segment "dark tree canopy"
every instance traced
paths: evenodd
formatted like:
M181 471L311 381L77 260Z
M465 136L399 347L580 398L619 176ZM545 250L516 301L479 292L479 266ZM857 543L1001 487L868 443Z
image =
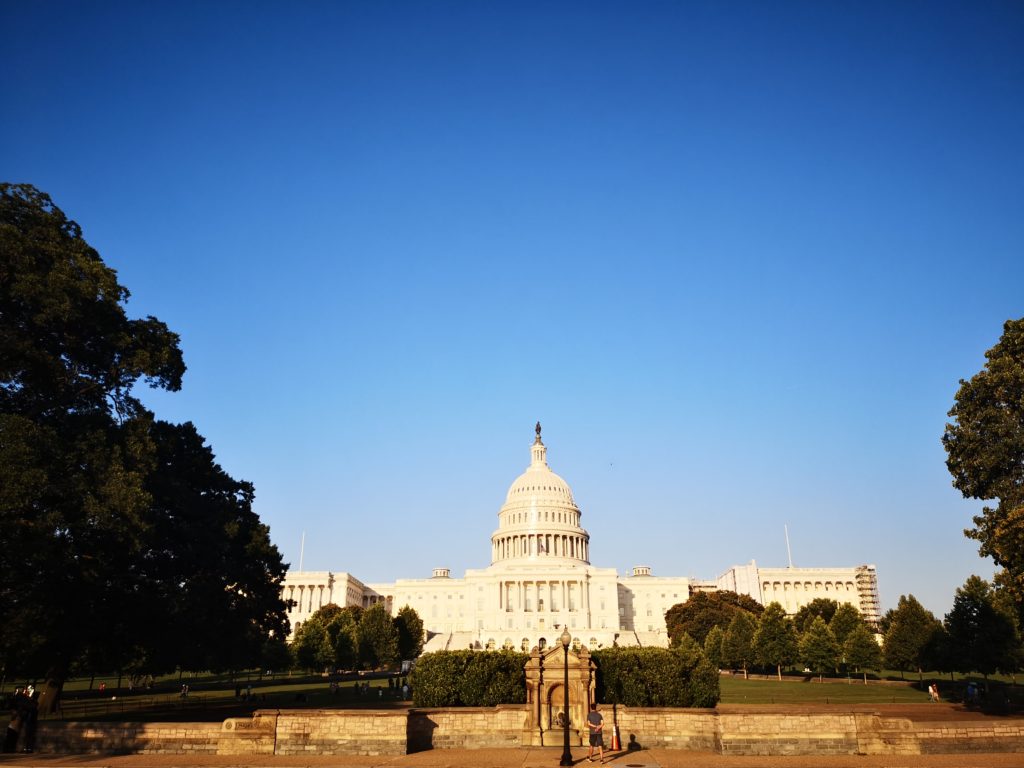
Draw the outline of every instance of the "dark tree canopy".
M953 478L953 484L965 497L997 502L995 507L986 506L973 520L975 527L965 531L966 535L979 541L981 555L990 557L1008 573L1003 586L1011 590L1019 611L1024 610L1024 319L1006 321L1000 341L985 353L987 360L983 369L968 381L961 380L953 408L949 412L952 422L946 425L943 441L947 454L947 466Z
M799 608L793 619L794 624L799 632L805 632L809 628L815 617L820 616L826 624L830 624L839 606L837 601L827 598L815 598L807 604Z
M157 422L132 393L138 382L172 391L179 389L185 368L177 336L156 318L128 319L124 307L129 294L72 222L44 194L29 186L4 184L0 186L0 532L0 651L9 672L47 676L42 707L51 706L73 664L159 673L178 666L208 669L257 664L268 636L286 634L285 604L278 595L285 566L251 507L253 486L227 477L194 427Z
M410 606L403 606L395 617L395 625L398 631L398 645L399 655L402 660L411 660L416 658L421 654L424 642L424 627L423 622L416 611Z
M952 609L945 617L945 626L950 647L949 659L955 663L955 671L965 672L979 672L986 676L997 671L1012 672L1016 669L1019 639L1013 618L998 608L990 584L973 574L963 586L957 589Z
M686 602L672 606L666 613L667 632L673 645L677 644L683 633L688 634L701 645L705 642L708 633L714 625L726 630L737 610L745 611L756 617L763 611L763 606L747 595L741 595L731 591L694 592Z

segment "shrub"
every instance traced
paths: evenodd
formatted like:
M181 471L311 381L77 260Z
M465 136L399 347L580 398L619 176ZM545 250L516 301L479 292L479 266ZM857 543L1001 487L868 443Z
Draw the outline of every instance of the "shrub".
M488 652L460 651L443 651L421 655L412 674L413 702L417 707L467 706L493 706L504 703L525 703L526 699L524 668L529 655L512 651Z
M597 697L602 701L640 707L653 706L680 707L710 707L716 704L720 696L717 672L707 660L697 644L692 641L672 649L650 648L612 648L595 651L592 656L597 666Z

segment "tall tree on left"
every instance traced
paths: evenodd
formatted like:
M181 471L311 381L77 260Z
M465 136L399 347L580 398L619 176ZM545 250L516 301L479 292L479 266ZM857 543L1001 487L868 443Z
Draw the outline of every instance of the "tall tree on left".
M254 636L286 632L285 605L278 594L285 566L251 508L252 488L226 477L194 428L157 422L132 393L136 383L178 391L185 368L177 337L157 318L129 319L123 307L130 295L73 223L45 194L27 185L0 184L0 655L7 670L46 676L40 707L51 710L73 665L84 660L117 670L134 665L158 671L195 661L214 666L236 664L238 648L259 645ZM228 612L216 622L186 621L190 601L193 609ZM176 625L188 624L190 648L182 648ZM198 515L193 505L201 499L210 515ZM207 569L197 574L197 549ZM209 649L202 654L188 653L197 646Z

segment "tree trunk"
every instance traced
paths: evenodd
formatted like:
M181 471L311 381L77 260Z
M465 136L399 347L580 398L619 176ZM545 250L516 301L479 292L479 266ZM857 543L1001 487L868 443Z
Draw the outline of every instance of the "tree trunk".
M869 684L867 682L866 671L867 670L863 671L863 675L864 685L865 685Z
M781 664L777 664L777 673L778 679L781 683L782 680L781 673Z
M40 693L38 710L40 714L52 714L56 713L62 690L67 674L68 665L60 662L55 664L47 671L46 680Z
M745 680L749 679L748 676L748 672L746 663L745 662L743 666L744 678Z

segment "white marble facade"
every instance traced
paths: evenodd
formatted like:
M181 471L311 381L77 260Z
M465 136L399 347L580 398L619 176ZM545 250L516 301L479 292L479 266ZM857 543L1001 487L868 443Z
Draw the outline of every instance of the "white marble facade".
M538 423L529 468L514 481L498 514L498 527L491 537L491 563L487 568L468 570L463 578L452 578L447 568L436 568L430 578L402 579L386 584L366 584L346 572L288 572L283 585L284 598L294 602L288 614L293 630L321 606L328 604L369 606L382 601L392 614L407 604L421 616L428 634L426 650L511 647L524 650L553 643L567 624L576 641L593 649L615 644L665 646L668 642L664 615L671 606L687 600L692 592L725 589L747 594L762 603L777 601L791 614L818 596L852 604L874 623L880 618L874 565L842 568L758 568L755 563L731 568L714 581L694 581L688 578L654 576L648 567L637 565L629 576L620 576L615 569L594 567L589 561L590 535L581 525L581 512L567 483L548 466Z

